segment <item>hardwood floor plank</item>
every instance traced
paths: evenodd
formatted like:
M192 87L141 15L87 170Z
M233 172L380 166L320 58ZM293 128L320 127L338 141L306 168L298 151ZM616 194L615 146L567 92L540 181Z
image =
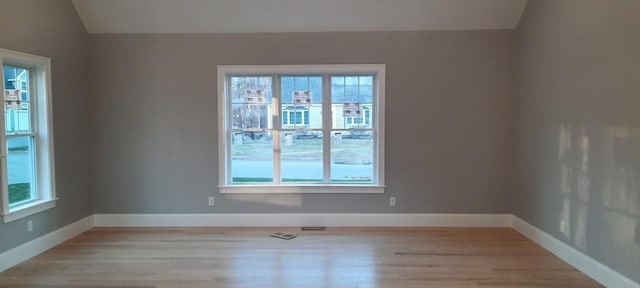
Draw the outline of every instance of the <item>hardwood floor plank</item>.
M164 228L160 229L98 228L86 232L30 260L0 274L0 288L46 288L69 287L103 288L148 287L162 288L237 287L363 287L453 287L468 288L493 287L603 287L512 229L501 228L329 228L323 231L302 231L292 228L244 228ZM298 238L286 241L268 236L275 231L297 234Z

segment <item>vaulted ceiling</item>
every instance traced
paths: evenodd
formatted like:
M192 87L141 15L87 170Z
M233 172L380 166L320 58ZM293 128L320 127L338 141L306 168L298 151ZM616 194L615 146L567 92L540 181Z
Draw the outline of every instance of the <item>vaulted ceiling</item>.
M246 33L269 32L314 32L337 31L385 31L516 29L527 0L107 0L72 0L89 33Z

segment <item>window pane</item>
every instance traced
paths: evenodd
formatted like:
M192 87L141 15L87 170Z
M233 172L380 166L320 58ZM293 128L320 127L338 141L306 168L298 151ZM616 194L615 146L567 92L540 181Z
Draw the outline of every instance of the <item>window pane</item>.
M283 76L281 79L281 89L282 93L281 98L283 121L283 129L322 129L322 76ZM283 117L288 117L289 121L285 122ZM288 116L283 116L288 113Z
M11 66L3 66L5 89L4 93L5 127L6 134L27 133L31 132L30 100L29 81L29 70L23 68Z
M34 161L34 157L33 136L25 136L23 137L12 137L7 139L7 170L8 182L9 204L14 204L30 200L36 198L35 192Z
M305 131L305 133L291 131L283 134L281 146L282 156L281 168L282 174L282 182L323 182L323 144L321 135L321 131Z
M331 183L371 183L373 180L373 135L371 131L332 131L331 160Z
M231 97L232 109L231 118L232 128L237 129L263 130L272 128L272 92L272 77L231 77Z
M373 122L372 118L373 114L371 112L373 108L373 76L335 76L331 78L332 104L332 125L333 129L368 129L372 128L371 123Z
M267 132L243 132L238 130L232 132L231 158L232 182L237 184L263 182L273 182L273 147L271 134Z
M294 111L296 112L290 112L291 119L290 122L292 124L302 124L302 112Z

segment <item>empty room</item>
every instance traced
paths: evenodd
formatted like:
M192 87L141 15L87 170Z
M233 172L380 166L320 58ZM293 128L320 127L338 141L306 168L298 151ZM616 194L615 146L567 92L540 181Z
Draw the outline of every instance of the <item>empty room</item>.
M181 288L308 287L312 288L457 287L595 287L640 288L640 0L0 0L0 84L4 99L0 139L0 288Z

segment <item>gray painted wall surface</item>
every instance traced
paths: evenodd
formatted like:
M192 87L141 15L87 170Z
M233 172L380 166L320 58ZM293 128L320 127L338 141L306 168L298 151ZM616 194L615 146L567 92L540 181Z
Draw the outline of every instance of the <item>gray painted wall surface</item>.
M515 31L500 31L445 32L293 33L273 34L91 35L96 123L94 165L96 170L93 188L97 213L260 213L356 212L509 213L508 195L513 143L513 89L515 65ZM387 65L386 174L387 193L363 195L346 194L318 195L223 195L218 193L216 66L222 64L337 64L342 63L381 63ZM216 207L208 207L206 197L216 195ZM388 207L388 196L397 196L397 207Z
M89 193L91 134L89 122L91 109L87 79L88 35L71 2L67 0L0 0L0 48L14 50L52 58L52 89L55 149L56 189L59 200L55 208L35 215L5 224L0 220L0 252L4 251L92 214L93 210ZM34 221L34 231L28 234L26 221L30 219Z
M640 283L640 170L640 1L613 1L585 0L545 1L529 1L519 28L519 66L517 171L519 176L514 189L514 213L520 217ZM566 232L560 232L561 221L565 222Z
M96 212L103 213L405 212L452 213L507 213L512 212L638 282L640 262L640 223L640 112L640 80L640 1L530 0L518 32L510 31L320 33L196 35L88 35L69 0L0 0L0 47L52 57L57 191L60 199L56 208L9 224L0 223L0 253ZM387 63L387 193L382 195L221 195L217 193L216 64L325 64L329 63ZM206 196L217 196L216 208L206 206ZM35 232L26 233L26 220L35 220ZM398 197L398 207L387 207L388 196ZM91 80L96 103L87 95ZM515 184L510 182L514 165L517 172ZM566 226L566 232L559 232L561 220Z

